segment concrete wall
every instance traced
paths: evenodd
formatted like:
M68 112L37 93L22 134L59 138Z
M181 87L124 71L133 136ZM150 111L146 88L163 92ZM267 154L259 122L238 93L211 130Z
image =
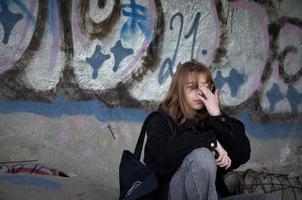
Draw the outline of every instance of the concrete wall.
M72 176L86 176L97 179L114 187L118 188L118 165L123 149L133 149L143 120L149 111L155 108L163 98L171 79L178 65L192 58L196 59L208 65L214 74L215 82L220 91L221 102L229 112L235 115L245 123L247 133L251 140L253 152L251 160L242 168L267 168L272 171L301 175L302 151L302 78L302 1L298 0L201 0L190 0L185 3L181 0L117 0L113 1L81 0L66 1L44 0L0 0L0 7L0 128L0 161L31 160L35 159L49 167L58 169Z

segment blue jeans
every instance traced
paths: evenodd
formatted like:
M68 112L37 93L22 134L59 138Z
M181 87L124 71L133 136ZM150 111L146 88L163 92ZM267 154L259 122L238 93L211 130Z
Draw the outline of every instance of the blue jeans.
M206 148L197 148L187 155L178 169L173 176L170 182L169 189L169 200L218 200L218 197L215 184L216 174L217 168L216 164L215 159L211 151ZM239 195L223 198L223 200L280 200L280 198L270 194L245 194L243 195Z

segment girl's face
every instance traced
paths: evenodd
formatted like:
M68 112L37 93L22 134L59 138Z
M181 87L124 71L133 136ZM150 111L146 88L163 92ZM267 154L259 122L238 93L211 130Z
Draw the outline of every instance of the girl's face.
M184 92L185 99L187 104L196 111L202 109L204 106L203 102L202 102L198 96L199 95L203 96L203 94L201 90L198 88L202 85L205 86L209 89L212 90L213 85L212 84L207 82L206 80L207 80L206 74L202 74L202 73L198 75L198 80L193 79L193 77L191 76L189 76L187 81L185 85Z

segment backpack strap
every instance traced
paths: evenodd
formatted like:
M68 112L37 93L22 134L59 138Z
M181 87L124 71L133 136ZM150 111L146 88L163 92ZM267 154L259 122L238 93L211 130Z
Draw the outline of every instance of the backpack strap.
M160 109L157 109L159 110L153 112L149 114L145 120L141 129L137 143L135 148L134 155L137 160L140 160L141 155L143 147L145 137L149 124L150 120L154 114L160 114L165 120L169 127L169 128L174 135L175 131L175 128L174 130L173 125L171 119L171 118L164 110Z

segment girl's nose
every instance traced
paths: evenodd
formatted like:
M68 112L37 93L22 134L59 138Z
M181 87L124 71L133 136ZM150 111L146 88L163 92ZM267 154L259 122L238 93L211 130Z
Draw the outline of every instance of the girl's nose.
M202 91L198 89L197 91L196 89L196 94L198 95L202 95Z

